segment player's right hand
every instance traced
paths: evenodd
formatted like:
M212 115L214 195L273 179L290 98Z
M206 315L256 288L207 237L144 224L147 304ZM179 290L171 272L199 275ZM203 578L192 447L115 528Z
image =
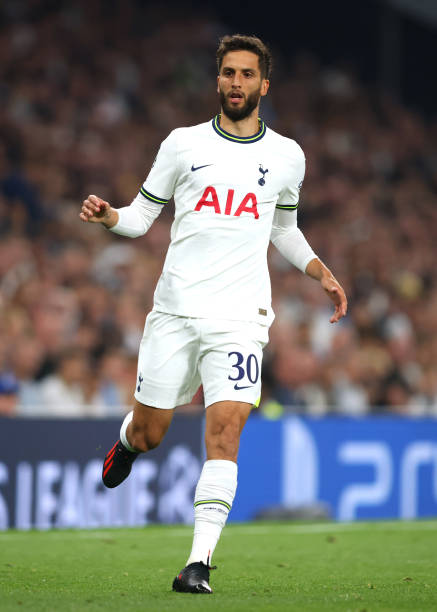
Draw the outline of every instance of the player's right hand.
M111 208L110 204L102 199L95 195L89 195L83 202L80 215L79 215L80 219L85 222L91 222L98 223L103 221L108 218Z

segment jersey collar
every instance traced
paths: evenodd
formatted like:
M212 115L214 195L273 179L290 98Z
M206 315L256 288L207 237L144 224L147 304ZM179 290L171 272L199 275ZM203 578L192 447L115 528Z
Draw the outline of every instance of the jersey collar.
M212 121L213 128L218 135L224 138L233 142L244 143L251 143L256 142L263 138L266 132L266 126L264 122L259 117L259 131L254 135L246 137L242 137L236 136L222 129L219 122L220 118L220 114L217 114Z

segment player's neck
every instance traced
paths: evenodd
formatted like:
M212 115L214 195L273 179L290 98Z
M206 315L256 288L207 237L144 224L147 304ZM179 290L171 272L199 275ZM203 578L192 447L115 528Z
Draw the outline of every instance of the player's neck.
M245 137L253 136L259 132L260 126L258 116L259 107L257 107L251 114L251 115L239 121L233 121L222 112L221 113L219 121L220 127L225 131L236 136Z

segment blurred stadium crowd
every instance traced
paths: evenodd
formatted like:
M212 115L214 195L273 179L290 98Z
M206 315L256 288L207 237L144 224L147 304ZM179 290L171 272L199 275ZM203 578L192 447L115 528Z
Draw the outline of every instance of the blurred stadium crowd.
M213 18L194 16L179 19L164 8L144 8L139 21L132 3L111 3L111 15L103 3L93 0L86 3L61 3L27 2L5 2L1 10L0 58L0 414L31 416L105 416L122 414L131 402L136 376L137 349L168 243L172 212L170 204L143 238L128 241L95 226L82 224L78 217L81 201L92 192L118 206L131 202L147 174L162 139L175 127L206 121L217 112L214 55L218 37L228 30ZM275 51L275 67L269 96L261 111L269 127L297 140L307 154L307 172L300 201L300 225L317 254L332 268L348 293L350 309L344 324L330 325L331 305L317 284L290 267L273 247L269 253L276 318L265 354L262 411L272 415L283 408L309 414L337 413L351 415L391 412L412 415L437 415L437 276L435 260L437 237L437 126L388 97L364 87L349 66L325 67L308 53L288 58ZM202 402L201 391L190 409Z

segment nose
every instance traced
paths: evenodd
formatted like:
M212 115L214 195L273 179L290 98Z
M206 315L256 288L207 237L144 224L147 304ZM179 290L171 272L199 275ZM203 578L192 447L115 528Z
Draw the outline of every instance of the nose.
M238 88L241 87L241 75L238 74L240 73L235 72L233 78L232 83L232 87Z

